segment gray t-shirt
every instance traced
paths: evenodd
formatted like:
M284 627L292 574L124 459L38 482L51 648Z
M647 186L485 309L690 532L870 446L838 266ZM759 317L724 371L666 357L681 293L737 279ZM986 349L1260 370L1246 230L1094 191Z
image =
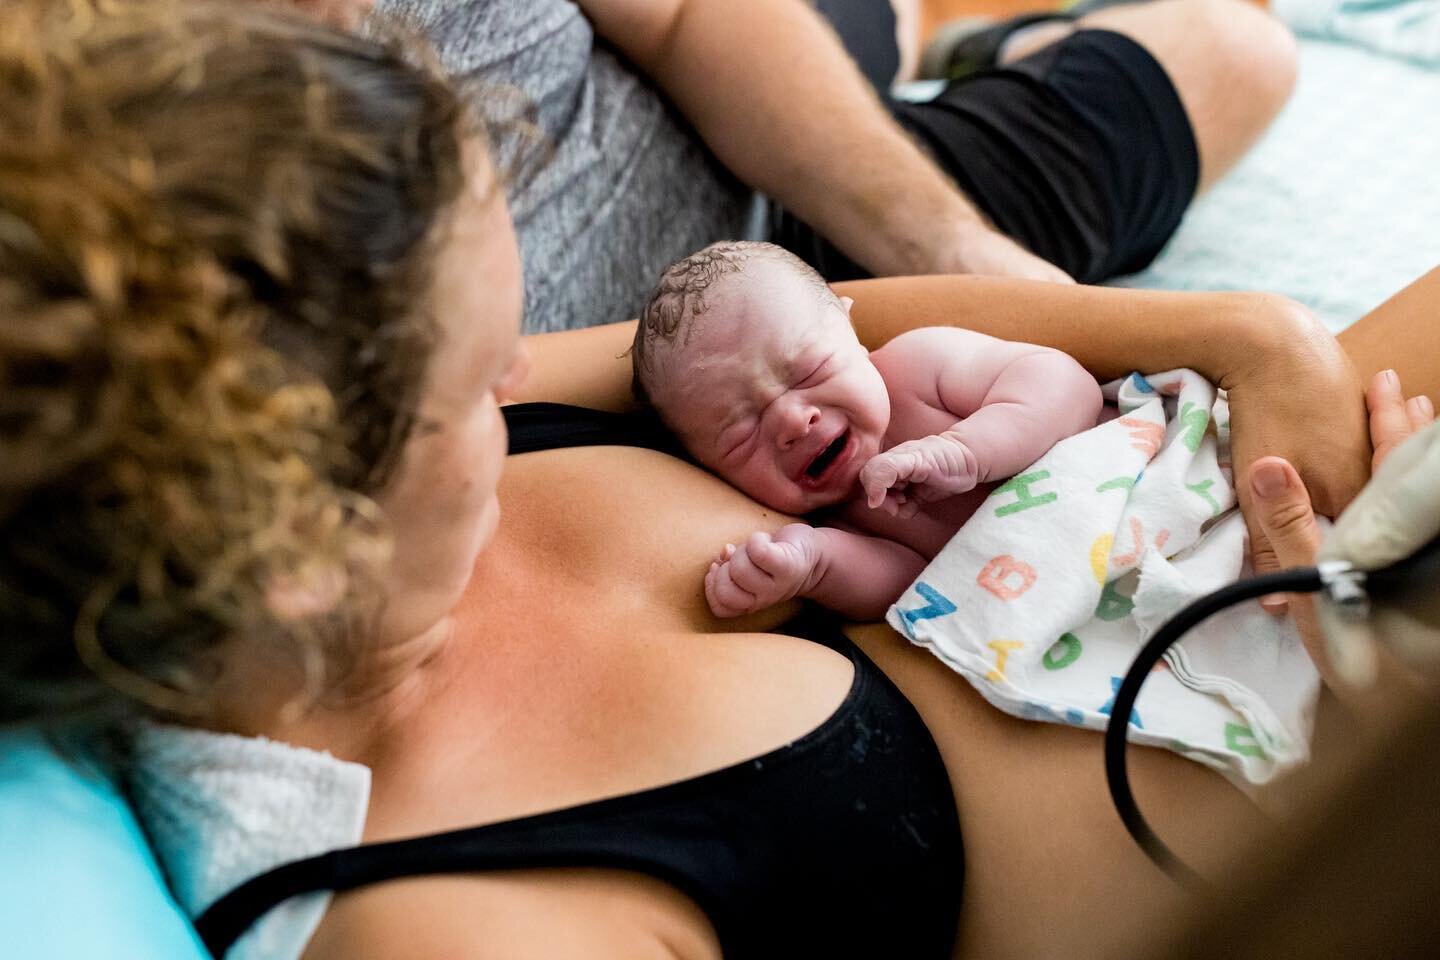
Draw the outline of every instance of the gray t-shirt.
M473 84L482 106L503 102L505 88L532 104L546 139L543 167L510 189L511 212L518 232L525 276L525 327L528 332L559 330L632 318L666 264L715 240L745 235L753 194L724 169L657 89L596 35L579 9L570 0L381 0L380 9L420 27L436 47L446 70L466 89Z

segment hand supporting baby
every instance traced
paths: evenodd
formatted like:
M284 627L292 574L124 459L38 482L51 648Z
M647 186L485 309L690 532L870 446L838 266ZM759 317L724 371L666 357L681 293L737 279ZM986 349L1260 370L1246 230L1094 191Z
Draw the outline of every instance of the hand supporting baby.
M727 543L718 559L711 563L704 581L706 598L712 611L718 617L732 617L754 612L796 597L806 589L820 557L820 539L815 528L803 523L793 523L781 528L774 536L764 531L753 533L739 548Z
M870 508L882 508L891 515L906 518L913 517L923 505L946 499L973 489L979 481L980 465L975 453L959 438L949 434L938 434L901 443L871 458L862 469L859 478Z

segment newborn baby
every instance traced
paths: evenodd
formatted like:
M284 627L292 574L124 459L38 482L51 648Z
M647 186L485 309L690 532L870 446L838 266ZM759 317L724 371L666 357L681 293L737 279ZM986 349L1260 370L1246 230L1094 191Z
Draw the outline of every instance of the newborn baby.
M1031 464L1060 439L1096 425L1102 402L1098 384L1075 360L1058 351L953 328L924 328L905 333L871 354L860 344L849 320L850 299L837 297L815 271L784 249L765 243L727 242L713 245L668 267L642 311L632 351L637 396L647 401L699 462L764 505L795 514L813 514L820 526L789 524L774 535L759 531L738 547L728 544L704 577L707 601L717 617L742 615L800 595L856 619L878 620L983 500L990 482L1007 478Z

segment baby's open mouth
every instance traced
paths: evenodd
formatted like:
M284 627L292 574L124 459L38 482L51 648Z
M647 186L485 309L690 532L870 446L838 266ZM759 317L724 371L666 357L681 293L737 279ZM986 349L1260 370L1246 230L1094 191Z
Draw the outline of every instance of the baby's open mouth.
M812 479L818 479L835 461L845 449L849 436L849 431L845 430L820 452L805 470L805 475Z

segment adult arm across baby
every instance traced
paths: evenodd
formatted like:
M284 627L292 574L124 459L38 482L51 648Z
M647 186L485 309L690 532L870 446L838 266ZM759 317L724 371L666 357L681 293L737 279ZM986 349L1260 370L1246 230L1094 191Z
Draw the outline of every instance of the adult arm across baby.
M907 330L928 326L956 326L1063 350L1102 381L1139 369L1161 370L1187 366L1231 392L1233 450L1237 476L1262 455L1282 456L1292 463L1310 492L1318 512L1333 516L1351 500L1369 476L1370 444L1361 383L1355 367L1367 376L1379 368L1375 343L1386 342L1374 322L1362 321L1344 335L1345 348L1299 303L1270 294L1166 292L1061 285L973 276L936 276L867 280L835 285L836 293L853 298L852 318L862 341L875 349ZM634 321L530 338L535 363L518 399L561 401L610 410L634 409L627 352L634 335ZM1400 372L1412 382L1432 383L1439 372L1420 368ZM1241 485L1241 507L1253 522L1248 491ZM1425 364L1429 355L1420 350L1411 356L1412 364ZM1345 349L1360 352L1353 365Z

